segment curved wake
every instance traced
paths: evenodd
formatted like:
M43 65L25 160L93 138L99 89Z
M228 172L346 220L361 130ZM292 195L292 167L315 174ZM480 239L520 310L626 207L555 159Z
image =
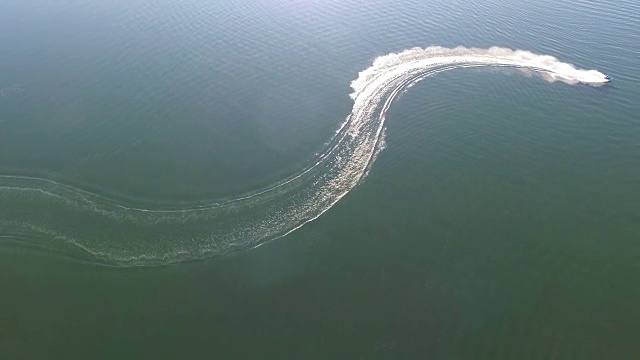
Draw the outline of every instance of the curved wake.
M415 82L439 72L464 67L513 67L534 71L550 81L560 81L570 84L582 83L597 86L606 83L605 75L595 70L581 70L550 56L539 55L524 51L494 47L489 49L428 47L411 49L379 57L352 82L354 104L352 111L337 131L326 150L318 156L314 164L294 176L263 191L203 207L172 210L157 210L133 208L51 180L10 176L0 176L0 229L13 234L26 234L44 239L38 242L47 247L77 246L106 263L123 266L156 265L223 254L260 245L270 240L286 235L320 216L356 186L367 173L381 147L386 112L398 94Z

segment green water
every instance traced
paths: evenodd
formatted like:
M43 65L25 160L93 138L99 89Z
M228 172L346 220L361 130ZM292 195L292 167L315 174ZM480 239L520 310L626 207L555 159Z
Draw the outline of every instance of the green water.
M0 136L0 357L9 359L86 358L409 359L632 359L640 357L636 336L640 330L640 271L640 165L639 8L634 2L546 1L528 4L507 0L459 2L359 1L130 1L54 3L10 0L0 3ZM378 55L432 45L486 47L496 45L549 54L583 69L596 69L615 78L604 87L551 83L507 69L458 69L426 78L396 98L387 113L382 148L364 180L318 218L287 235L253 249L270 227L252 223L253 216L279 213L260 194L246 212L218 211L216 205L270 188L315 164L353 107L350 84ZM281 192L295 200L297 187Z

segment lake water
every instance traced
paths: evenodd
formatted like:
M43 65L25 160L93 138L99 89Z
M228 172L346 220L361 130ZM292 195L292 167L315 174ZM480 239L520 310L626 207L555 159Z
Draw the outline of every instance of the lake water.
M203 1L134 0L92 1L3 0L0 4L0 358L30 358L405 359L637 359L640 355L640 112L640 5L630 0L492 1L291 0ZM498 65L464 68L458 62L435 65L399 60L384 55L432 46L523 49L614 77L602 87L549 81L549 75ZM412 50L403 56L433 60L436 50ZM378 78L358 89L364 70L377 71ZM482 50L458 50L457 60ZM394 60L400 65L379 70Z

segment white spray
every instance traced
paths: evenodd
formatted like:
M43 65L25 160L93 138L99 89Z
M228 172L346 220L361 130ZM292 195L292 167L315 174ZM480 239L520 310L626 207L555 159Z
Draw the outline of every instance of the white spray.
M295 175L267 189L206 206L167 210L134 208L51 180L4 176L0 178L0 210L14 202L41 204L46 200L51 211L46 216L0 219L0 224L7 228L10 224L19 232L46 229L35 234L67 244L71 244L110 263L125 266L162 264L223 254L233 251L257 246L290 233L323 214L358 184L367 173L383 146L385 114L398 94L417 81L442 71L466 67L511 67L534 71L550 81L560 81L570 84L582 83L597 86L607 82L605 75L595 70L580 70L551 56L539 55L525 51L494 47L488 49L428 47L411 49L379 57L352 82L354 108L314 164ZM100 235L94 231L81 231L73 224L101 221Z

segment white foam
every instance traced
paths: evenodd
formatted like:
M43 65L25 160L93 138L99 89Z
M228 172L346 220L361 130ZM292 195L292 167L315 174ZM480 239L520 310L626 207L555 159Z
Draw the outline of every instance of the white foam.
M221 203L172 210L134 208L64 185L45 180L12 178L14 188L21 187L21 192L11 190L10 186L0 187L0 205L7 190L18 196L29 189L41 196L51 193L56 206L72 208L79 214L86 212L109 218L114 225L113 236L105 229L101 235L77 234L66 227L64 219L52 212L53 220L36 226L52 227L54 233L88 252L121 265L153 265L228 253L233 250L254 247L290 233L323 214L361 182L386 143L384 136L385 114L398 94L416 82L440 72L458 68L488 66L526 69L541 74L549 81L560 81L570 84L582 83L596 86L606 83L605 75L595 70L580 70L551 56L536 54L526 51L495 47L484 49L458 47L453 49L435 47L415 48L379 57L351 83L353 104L352 110L328 144L327 149L319 154L314 164L295 175L265 190L239 196ZM136 238L117 238L119 224L138 227ZM194 228L200 231L194 236Z

